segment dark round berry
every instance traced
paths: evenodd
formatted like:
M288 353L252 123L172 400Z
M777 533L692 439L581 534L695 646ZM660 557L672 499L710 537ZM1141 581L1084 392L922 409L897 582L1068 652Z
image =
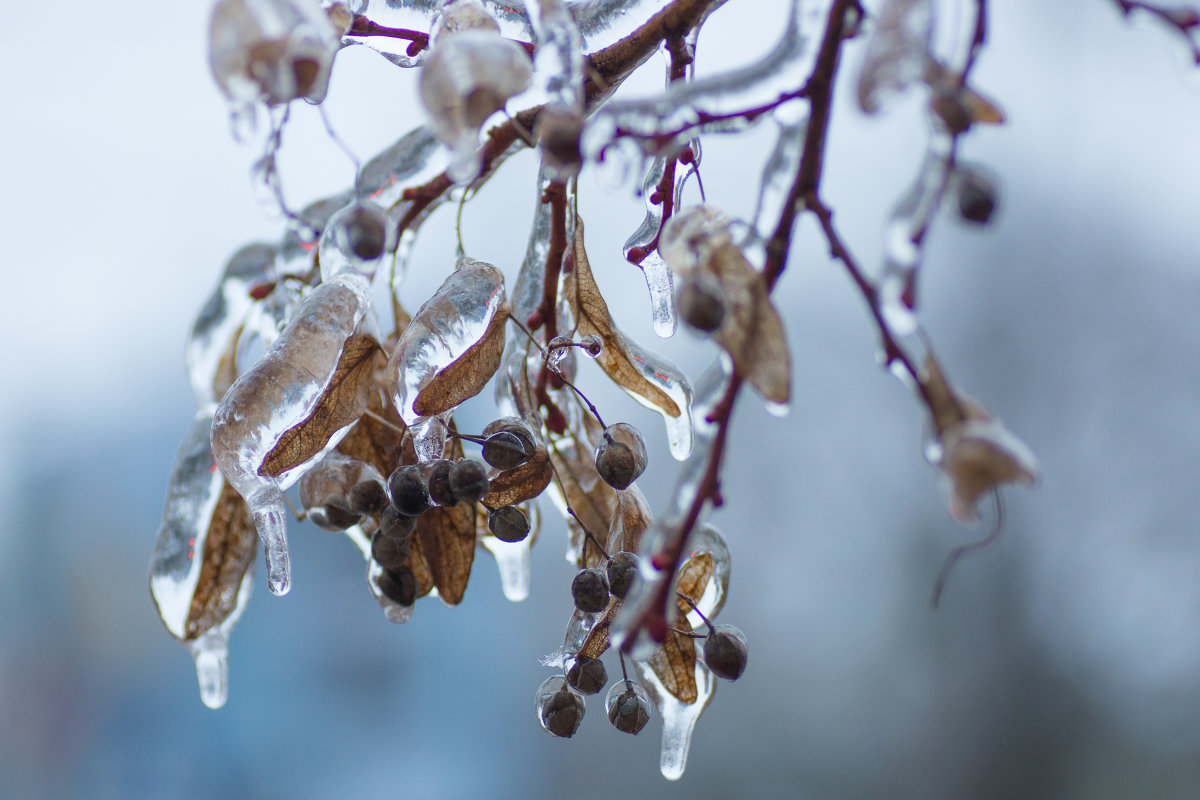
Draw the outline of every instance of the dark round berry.
M635 735L645 727L650 717L651 705L644 688L630 680L625 680L613 686L606 699L607 714L609 721L619 731Z
M607 673L603 662L599 659L589 657L585 655L578 655L566 673L566 678L569 685L586 695L595 694L601 690L607 682Z
M364 480L355 485L350 492L348 498L350 509L361 514L373 516L382 512L389 502L385 487L379 480Z
M577 609L585 613L597 613L602 611L607 607L609 596L609 589L605 575L601 570L588 568L579 571L572 581L571 592Z
M389 537L378 531L372 539L371 548L372 558L386 569L394 569L403 565L408 561L411 551L410 541L408 537L399 538Z
M386 569L378 579L378 586L383 594L395 602L405 606L411 606L415 601L418 586L415 574L410 568L403 566L393 569Z
M586 704L582 695L567 686L563 678L557 676L549 679L539 688L536 700L536 710L539 722L545 730L558 737L569 738L577 732L585 713Z
M426 484L420 467L415 465L400 466L389 476L388 487L392 505L402 514L413 517L418 516L431 507Z
M459 501L451 489L450 480L450 475L454 462L448 459L440 459L429 466L427 473L428 489L429 494L434 503L443 507L454 507Z
M341 221L345 227L346 240L353 254L364 261L372 261L382 256L386 245L386 220L381 210L372 205L356 205Z
M616 423L605 428L602 438L595 450L595 466L601 478L615 489L624 490L638 478L645 469L647 460L644 440L636 428L626 423Z
M737 679L743 674L746 667L748 652L746 640L743 633L737 628L731 625L716 625L704 640L704 659L710 671L718 677L733 681Z
M500 470L509 470L521 466L530 460L534 453L534 444L525 437L512 430L501 430L487 437L482 446L482 457L490 465Z
M638 567L638 560L636 555L627 551L621 551L613 555L609 561L606 570L610 593L617 598L624 599L628 593L630 587L637 573Z
M385 536L392 538L406 538L415 530L416 518L401 514L393 505L388 505L381 514L379 524L379 532Z
M515 506L507 506L495 509L489 512L488 519L488 527L494 536L501 541L512 543L523 541L528 535L531 527L529 520L522 510Z
M677 300L680 317L692 328L702 333L711 334L720 328L725 318L726 306L724 298L720 290L712 281L702 279L684 280L681 286Z
M982 172L977 170L966 170L961 173L958 188L958 210L961 218L968 222L981 225L988 223L994 212L996 205L997 188L993 180Z
M337 503L329 503L325 505L309 510L309 519L323 529L333 532L343 531L361 522L361 515Z
M449 474L449 485L452 492L461 502L472 503L476 502L488 492L489 485L486 466L473 459L464 459L454 463Z

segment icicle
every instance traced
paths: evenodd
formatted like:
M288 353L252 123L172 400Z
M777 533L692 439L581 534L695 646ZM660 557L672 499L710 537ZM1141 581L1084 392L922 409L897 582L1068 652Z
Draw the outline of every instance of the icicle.
M778 129L775 146L763 169L757 201L749 231L751 241L746 241L745 246L754 246L761 251L761 246L770 239L778 222L800 162L808 119L807 108L798 104L785 104L774 111L772 118ZM765 259L765 253L759 252L756 260L760 268Z
M222 399L214 416L212 436L213 452L223 474L247 501L266 551L269 588L276 594L286 594L291 584L286 535L286 507L282 493L339 442L350 425L331 431L316 430L313 434L322 439L320 451L302 459L291 451L313 443L295 439L293 430L309 423L342 359L346 344L353 336L379 338L373 318L369 314L366 278L352 273L342 273L311 291L284 331L254 368L238 379ZM347 400L364 408L339 408L356 420L365 408L365 393Z
M209 439L212 415L202 411L196 418L181 447L172 472L164 512L149 569L150 592L168 633L185 644L195 659L202 700L210 708L223 706L227 695L227 638L242 614L252 592L255 537L243 503L214 468Z
M643 661L634 661L633 668L648 691L663 721L663 731L660 758L660 771L667 780L679 780L685 771L693 731L699 718L710 702L715 691L716 682L703 662L697 660L695 668L698 699L692 704L684 704L670 694L654 672Z
M227 261L222 278L195 320L185 349L185 363L198 407L214 406L237 375L236 355L237 343L248 315L255 304L250 292L256 287L276 281L276 249L268 244L256 243L241 248Z
M672 275L670 270L656 249L647 251L658 235L663 219L663 202L656 195L658 184L662 181L665 169L665 157L659 156L653 159L643 178L642 195L647 214L638 228L622 246L623 255L641 269L645 278L650 297L653 329L660 338L670 338L676 330L677 322L675 311ZM635 248L644 254L640 260L631 257L631 253Z

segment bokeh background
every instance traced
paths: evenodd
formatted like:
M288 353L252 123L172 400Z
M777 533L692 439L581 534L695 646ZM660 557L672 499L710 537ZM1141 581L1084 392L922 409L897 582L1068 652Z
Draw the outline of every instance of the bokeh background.
M562 521L547 513L528 601L509 605L485 556L460 608L424 601L407 626L389 625L365 589L361 558L347 541L301 524L292 528L294 591L278 600L261 586L232 638L230 702L216 713L200 705L191 658L165 634L150 601L145 573L176 448L193 415L180 353L192 318L233 249L282 231L256 202L246 177L254 153L231 142L224 105L206 69L207 4L128 2L13 6L0 30L0 74L8 111L0 132L0 228L4 245L0 359L0 795L7 798L402 797L1194 798L1200 795L1200 370L1200 155L1200 77L1173 33L1147 19L1123 20L1110 0L996 2L976 84L1005 108L1010 124L970 135L964 153L1002 176L1003 205L994 225L981 232L938 218L923 283L925 324L955 382L984 402L1039 454L1045 477L1037 490L1006 492L1006 532L997 546L960 564L939 611L929 609L930 586L947 551L985 531L955 526L921 450L924 419L905 388L875 364L875 336L860 301L806 219L776 297L792 343L795 401L786 419L771 418L749 394L739 406L722 488L728 504L712 517L733 550L732 592L721 618L744 629L752 646L745 678L720 686L695 735L687 775L674 785L658 776L658 721L636 738L612 731L596 697L575 740L557 741L537 728L531 701L571 610ZM920 163L927 126L919 92L874 119L860 116L849 92L865 43L849 43L829 140L824 192L852 249L866 265L879 264L882 221ZM593 261L626 329L697 375L714 356L710 345L686 336L656 341L640 276L620 261L619 246L640 220L640 201L585 178L581 199ZM357 47L339 54L327 109L355 151L368 157L420 121L410 75ZM464 213L466 249L515 275L534 202L534 158L516 156ZM354 171L306 107L285 134L284 187L296 206L349 185ZM734 0L713 16L700 42L700 73L752 61L782 26L784 3ZM755 176L772 136L766 127L732 140L707 139L703 174L709 198L744 216L753 209ZM651 468L641 483L656 509L665 508L676 470L657 420L586 371L582 379L606 414L639 424L652 446ZM405 301L415 309L453 263L453 218L445 209L423 231ZM655 62L632 90L661 85ZM467 421L487 422L487 402L477 403Z

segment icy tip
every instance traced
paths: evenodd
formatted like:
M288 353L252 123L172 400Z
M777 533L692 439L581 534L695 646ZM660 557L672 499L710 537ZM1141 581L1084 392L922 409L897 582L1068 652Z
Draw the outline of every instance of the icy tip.
M267 552L268 587L272 594L279 596L286 595L291 589L290 559L288 552L286 549Z
M223 707L226 703L228 692L227 648L219 647L202 647L197 649L194 654L201 699L205 706L214 710Z

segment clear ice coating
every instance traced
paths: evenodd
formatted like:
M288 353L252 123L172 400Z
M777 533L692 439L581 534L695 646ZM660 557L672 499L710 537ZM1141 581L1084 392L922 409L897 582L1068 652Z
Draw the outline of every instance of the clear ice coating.
M504 276L495 266L481 261L463 260L419 310L396 344L388 364L388 374L392 387L392 400L401 418L410 428L423 419L413 406L419 394L439 372L455 362L484 337L505 299Z
M322 280L327 282L339 275L357 275L372 280L378 267L387 251L389 225L384 210L372 202L354 201L334 214L327 223L319 241L318 250Z
M890 96L903 90L911 83L923 77L929 62L929 50L933 36L934 15L931 0L887 0L875 21L873 32L868 44L857 89L859 106L865 113L876 113Z
M622 247L622 252L626 258L636 262L645 277L650 298L652 323L655 333L661 338L670 338L675 332L677 325L674 300L673 283L671 271L656 249L649 252L644 251L655 241L662 225L664 203L651 201L664 174L666 160L664 156L658 156L652 159L643 179L642 194L646 210L646 214L637 230L629 237ZM630 259L630 250L641 249L646 254L640 259Z
M149 567L150 592L167 630L187 647L195 660L202 701L210 708L223 707L227 696L227 657L228 637L244 610L253 588L253 543L208 549L208 539L225 485L222 475L214 469L209 437L212 415L203 411L195 419L179 451L172 472L163 517ZM193 610L195 596L207 567L207 581L213 581L212 570L225 573L218 582L215 602ZM206 563L206 559L223 559L223 563Z
M540 526L535 503L522 504L522 509L530 521L531 527L529 535L519 542L505 542L493 536L480 536L477 541L480 547L488 551L495 559L500 576L502 591L506 599L512 602L520 602L528 598L530 587L531 565L531 549L537 538L537 531Z
M699 522L695 526L689 536L683 560L684 565L691 558L701 555L707 555L712 561L713 572L705 587L703 594L698 598L693 598L696 604L696 609L691 610L686 617L694 629L700 628L704 623L704 618L713 619L723 607L727 595L730 576L730 553L723 537L717 529L704 522Z
M453 153L448 175L457 182L470 181L478 175L481 163L478 151L480 129L487 118L504 107L508 99L528 89L532 76L532 67L527 53L516 43L500 36L498 23L490 17L480 0L453 0L442 7L434 32L432 50L425 60L419 76L419 93L436 135Z
M212 450L221 471L248 504L266 553L268 585L273 594L284 595L290 587L290 567L286 536L286 506L282 493L335 446L350 426L333 431L312 430L313 438L321 440L319 451L297 462L276 450L292 431L310 422L340 362L347 340L357 334L378 337L369 309L368 286L364 277L351 273L341 273L312 291L299 307L285 329L258 363L235 382L218 405L213 421ZM268 458L285 457L285 463L278 468L269 467ZM364 407L352 409L355 420L365 409L365 397L355 397ZM300 446L312 446L301 438Z
M663 140L680 131L686 131L675 145L702 132L739 132L755 124L760 117L748 120L741 112L778 102L780 97L795 90L796 74L805 74L805 70L796 64L805 53L805 43L799 32L797 2L793 0L781 38L774 48L760 60L740 69L687 82L674 82L662 93L646 98L611 102L595 113L584 131L583 148L589 159L596 160L602 150L619 132L640 138L656 151L671 149Z
M237 344L251 309L256 304L250 293L255 287L276 281L276 247L256 242L239 249L227 262L221 279L194 322L185 350L185 364L198 407L214 407L237 375Z
M583 106L583 54L581 48L580 33L563 0L528 0L529 17L537 37L537 46L534 57L534 82L546 96L549 105L581 115Z
M209 47L210 65L218 86L239 112L261 100L269 105L285 104L300 97L318 104L325 98L333 58L340 45L338 32L316 0L218 0L211 16Z
M663 721L663 730L660 757L660 771L667 780L679 780L685 771L692 735L697 721L710 702L715 691L716 682L706 666L698 658L695 668L695 675L698 697L694 703L685 704L670 694L654 672L645 662L635 660L632 667L650 695Z
M637 370L645 379L659 388L673 400L682 412L676 418L639 395L628 391L629 395L643 405L659 413L664 422L671 455L677 460L682 461L688 458L693 449L693 429L692 388L683 372L673 364L643 348L630 338L624 338L626 349Z

